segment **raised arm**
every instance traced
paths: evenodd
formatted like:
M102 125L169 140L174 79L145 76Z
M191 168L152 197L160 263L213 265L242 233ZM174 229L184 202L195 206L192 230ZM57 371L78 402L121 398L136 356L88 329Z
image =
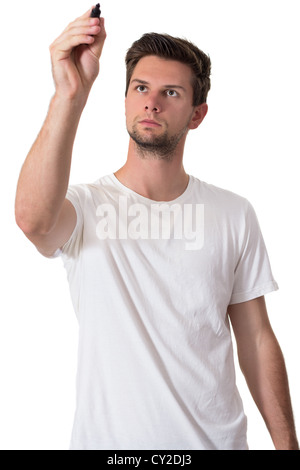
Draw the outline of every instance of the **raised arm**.
M236 339L240 366L254 400L264 420L277 450L299 450L296 434L290 397L287 374L281 349L271 327L268 317L264 296L247 302L229 306L228 312Z
M69 25L50 47L53 75L55 86L55 93L51 101L45 122L22 167L17 188L15 208L16 222L26 235L44 255L50 255L68 240L76 224L76 215L75 210L71 203L65 199L68 186L73 146L80 118L93 84L99 72L99 61L106 36L103 18L90 18L91 9Z

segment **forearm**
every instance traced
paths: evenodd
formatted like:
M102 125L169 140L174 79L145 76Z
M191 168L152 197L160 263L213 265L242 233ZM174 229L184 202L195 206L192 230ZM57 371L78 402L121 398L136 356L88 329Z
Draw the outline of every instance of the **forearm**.
M59 98L55 95L51 101L45 122L22 167L17 187L16 202L16 219L18 224L24 232L31 233L35 232L46 233L51 229L58 215L66 194L69 180L72 153L75 136L82 111L84 107L84 102Z
M274 445L277 450L298 450L298 444L295 429L287 375L284 359L279 345L272 331L267 330L262 336L256 347L256 352L249 357L246 353L240 353L240 363L251 393L271 435Z

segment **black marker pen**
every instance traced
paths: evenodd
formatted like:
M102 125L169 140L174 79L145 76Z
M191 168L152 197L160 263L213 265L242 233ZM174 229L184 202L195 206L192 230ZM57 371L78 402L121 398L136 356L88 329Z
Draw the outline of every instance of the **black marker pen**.
M95 7L94 9L93 7L90 17L93 18L100 18L101 12L100 8L100 4L98 3Z

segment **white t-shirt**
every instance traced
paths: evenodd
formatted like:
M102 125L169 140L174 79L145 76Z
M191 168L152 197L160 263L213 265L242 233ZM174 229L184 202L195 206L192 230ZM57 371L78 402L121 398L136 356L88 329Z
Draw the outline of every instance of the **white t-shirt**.
M231 335L227 311L227 305L246 301L263 295L278 288L273 278L265 246L254 210L247 200L233 193L205 183L192 176L184 193L175 200L166 203L156 202L131 191L112 174L101 178L96 183L70 186L67 195L77 212L77 224L71 237L60 252L67 272L73 304L79 323L79 341L76 410L70 449L76 450L111 449L238 450L247 449L246 420L241 400L236 386Z

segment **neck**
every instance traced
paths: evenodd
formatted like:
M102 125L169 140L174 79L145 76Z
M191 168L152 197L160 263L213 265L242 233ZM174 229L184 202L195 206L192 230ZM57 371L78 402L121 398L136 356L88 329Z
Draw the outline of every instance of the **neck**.
M175 149L171 156L159 159L150 154L140 153L138 148L134 141L130 139L126 164L114 174L122 184L141 195L155 201L170 201L175 199L181 195L187 187L189 178L184 169L182 161L183 157L183 150L184 142Z

